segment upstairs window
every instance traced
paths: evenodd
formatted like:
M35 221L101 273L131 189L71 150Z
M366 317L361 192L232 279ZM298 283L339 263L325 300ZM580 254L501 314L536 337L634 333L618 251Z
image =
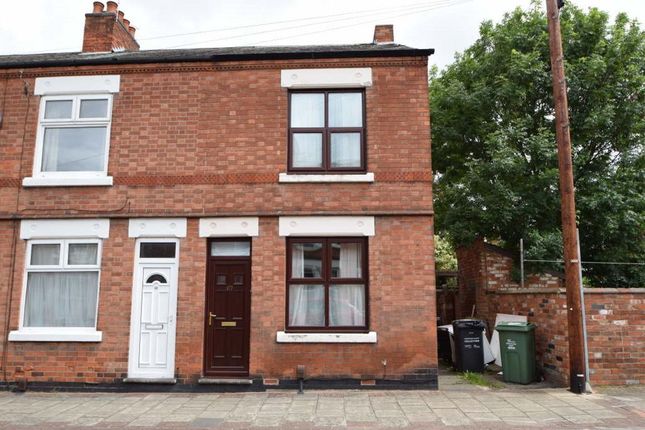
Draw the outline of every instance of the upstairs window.
M88 176L107 175L107 167L109 134L110 128L112 95L98 95L50 96L42 98L40 112L35 171L36 175L42 177L51 177Z
M364 90L322 90L308 91L290 91L289 96L289 140L288 163L290 172L332 173L355 172L366 172Z

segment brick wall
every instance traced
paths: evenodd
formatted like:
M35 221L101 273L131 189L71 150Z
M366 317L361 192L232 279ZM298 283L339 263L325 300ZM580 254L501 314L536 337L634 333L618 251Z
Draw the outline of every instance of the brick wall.
M120 93L115 94L109 156L108 174L114 177L114 187L38 188L20 188L21 179L32 172L37 126L39 97L23 95L24 84L17 71L6 71L9 80L0 79L0 95L6 90L3 125L0 129L0 218L11 218L17 211L24 217L59 216L141 216L339 213L353 214L430 213L432 206L429 121L426 60L387 58L366 59L266 62L232 62L214 65L199 63L106 67L79 67L73 71L59 68L27 70L22 75L32 95L35 76L98 74L121 74ZM372 67L374 85L366 90L367 160L368 170L375 173L374 184L278 184L278 174L287 170L287 90L280 87L280 69L294 67L359 67Z
M285 328L285 238L278 236L277 217L261 218L259 237L253 238L250 374L257 377L295 379L295 365L304 364L309 378L396 379L412 378L419 374L436 374L435 303L434 273L432 261L433 238L430 220L426 217L377 217L378 235L369 239L369 295L370 329L378 332L378 344L279 344L275 342L276 332ZM97 329L103 332L103 341L96 343L31 342L9 342L7 369L11 382L23 369L29 381L116 383L127 375L132 276L135 238L128 238L128 220L112 220L109 239L104 240ZM198 237L198 219L189 219L186 239L181 239L177 319L176 372L180 383L195 383L200 376L202 368L206 239ZM11 329L18 327L23 273L24 241L19 241L15 287L13 291ZM4 222L0 227L10 236L10 223ZM406 234L411 230L417 231L415 235ZM382 360L388 360L385 369Z
M18 239L15 263L11 266L12 219L102 217L111 218L110 237L104 243L97 329L104 331L101 343L0 342L0 351L6 348L9 377L24 368L31 381L82 382L116 382L125 376L127 369L134 239L127 237L128 218L146 216L189 217L187 237L181 240L176 350L176 371L180 382L194 382L202 371L202 353L206 240L198 237L198 216L260 216L260 236L253 239L252 321L250 366L252 375L292 379L296 364L306 364L308 376L400 378L436 374L434 255L432 229L432 188L426 58L403 58L232 62L132 65L18 70L2 70L0 94L5 94L3 124L0 130L0 311L6 316L6 295L10 287L12 296L10 329L17 329L23 280L25 241ZM379 333L376 345L296 345L275 343L276 330L284 329L285 273L285 239L277 235L277 215L358 214L376 216L376 236L369 239L371 328ZM278 174L287 170L287 91L279 86L281 68L372 67L374 85L366 90L367 166L376 176L373 184L279 184ZM108 169L116 184L111 187L74 187L22 188L22 178L32 175L39 100L32 92L36 76L121 74L120 91L114 98ZM8 281L12 268L15 278L10 286Z
M513 257L508 252L478 240L472 247L458 250L458 258L460 269L473 271L479 262L482 275L476 287L476 316L487 321L491 330L497 313L524 315L536 325L536 347L537 359L547 378L563 385L568 383L569 370L566 293L562 286L561 277L554 274L530 274L526 276L524 289L512 279ZM645 289L627 289L585 288L585 302L590 368L590 383L598 385L645 384Z

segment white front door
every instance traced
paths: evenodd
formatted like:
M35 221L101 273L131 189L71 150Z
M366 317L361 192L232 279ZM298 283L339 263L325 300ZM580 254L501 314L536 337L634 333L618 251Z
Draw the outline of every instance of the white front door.
M158 239L140 239L137 243L131 321L128 378L149 378L154 379L174 377L174 365L176 324L175 320L177 297L177 281L178 241L173 239L164 240Z

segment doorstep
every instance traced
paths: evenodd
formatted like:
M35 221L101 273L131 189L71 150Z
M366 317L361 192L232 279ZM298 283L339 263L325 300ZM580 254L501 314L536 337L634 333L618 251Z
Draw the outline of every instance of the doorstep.
M123 379L123 383L133 383L154 384L176 384L176 378L138 378L127 378Z
M253 381L251 379L243 378L221 378L203 377L198 379L198 384L205 385L252 385Z

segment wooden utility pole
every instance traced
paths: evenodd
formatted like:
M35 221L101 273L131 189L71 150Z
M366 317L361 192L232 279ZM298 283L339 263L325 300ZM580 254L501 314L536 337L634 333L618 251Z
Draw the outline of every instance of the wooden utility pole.
M555 104L556 136L558 149L559 179L561 198L562 231L564 246L564 262L568 317L568 331L570 378L570 390L575 393L581 393L585 391L585 370L581 299L581 293L579 288L580 276L579 266L581 262L577 251L578 247L575 202L575 194L573 177L572 154L570 136L567 93L559 16L559 8L561 0L546 0L551 60L554 106Z

